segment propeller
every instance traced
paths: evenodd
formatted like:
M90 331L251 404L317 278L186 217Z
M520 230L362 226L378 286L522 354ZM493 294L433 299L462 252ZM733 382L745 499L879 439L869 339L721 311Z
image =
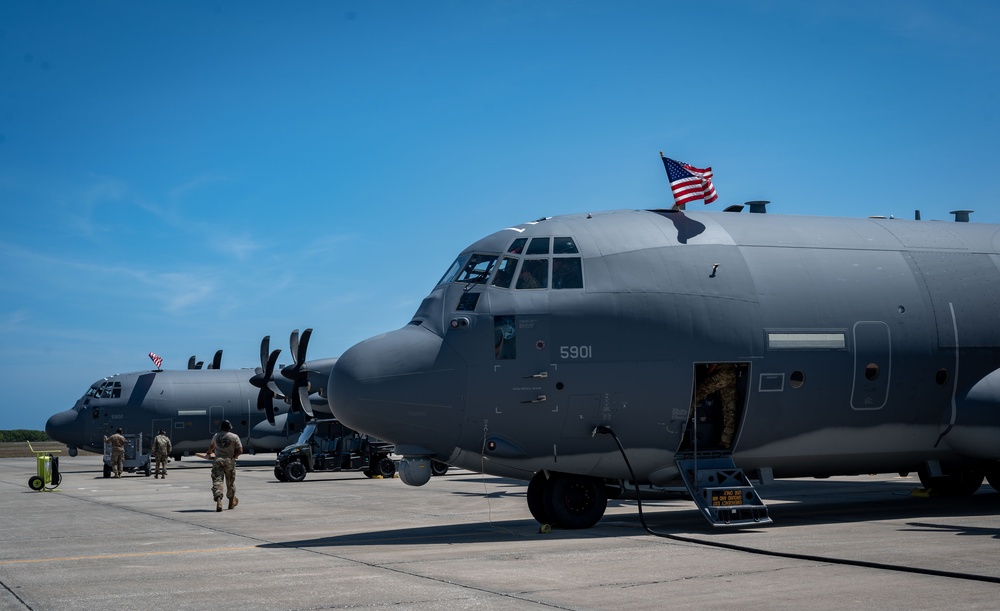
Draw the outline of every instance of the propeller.
M258 410L265 411L269 423L275 425L275 414L272 400L277 396L283 396L273 380L274 367L280 352L279 348L269 353L269 346L270 336L265 336L262 340L260 350L261 367L255 368L255 373L250 380L251 384L259 389L257 405Z
M212 361L209 365L207 369L221 369L222 350L217 350ZM190 370L201 370L204 365L204 361L197 361L196 357L193 355L189 358L187 368Z
M293 387L291 395L293 411L303 411L311 418L313 414L309 399L309 383L308 376L310 371L304 367L309 339L312 332L312 328L306 328L300 337L297 329L290 334L290 349L293 355L294 362L281 370L282 375L292 381Z

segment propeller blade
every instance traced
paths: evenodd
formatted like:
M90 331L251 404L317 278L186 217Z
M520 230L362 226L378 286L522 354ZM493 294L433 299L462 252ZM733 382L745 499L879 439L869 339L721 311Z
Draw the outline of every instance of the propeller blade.
M307 386L299 386L297 395L294 395L300 405L300 409L305 412L308 417L312 418L314 417L309 397L309 391Z
M270 352L269 347L269 343L270 337L265 335L261 342L260 351L260 362L262 368L266 367L266 363Z
M293 387L291 395L293 412L303 411L311 416L312 412L308 397L309 393L308 375L310 370L304 369L309 339L313 330L310 328L303 331L300 337L298 329L294 330L290 336L290 349L293 355L294 361L291 365L284 367L281 372L283 376L293 382Z
M215 354L212 362L208 369L217 369L215 370L221 369L221 361L223 350L218 350Z
M195 369L196 358L193 354L189 359L188 362L187 369L191 370Z
M274 350L267 358L262 367L255 369L255 373L250 380L250 383L259 389L257 405L258 410L264 411L270 424L275 424L275 414L273 404L273 400L279 393L272 379L275 364L280 353L280 350ZM262 343L263 349L266 343Z

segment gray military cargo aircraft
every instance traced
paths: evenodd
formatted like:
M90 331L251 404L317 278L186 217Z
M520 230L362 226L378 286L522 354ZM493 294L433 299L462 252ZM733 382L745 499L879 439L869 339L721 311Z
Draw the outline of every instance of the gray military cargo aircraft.
M1000 225L883 219L820 218L764 214L764 202L751 202L749 215L738 205L721 212L626 210L545 218L501 230L474 243L459 255L406 326L359 343L343 354L334 366L329 384L335 416L347 425L396 444L402 481L417 486L429 481L431 459L474 471L528 480L528 508L540 523L567 528L589 528L602 517L614 482L687 486L704 516L715 525L769 522L767 511L749 479L917 472L925 486L941 493L972 494L986 478L997 489L1000 478ZM693 407L698 370L711 364L727 366L735 389L734 436L728 448L720 434L726 419L719 394ZM957 211L955 220L968 221L968 211Z
M261 367L254 369L221 369L221 350L206 369L192 356L186 370L156 370L112 375L95 382L71 409L54 414L46 422L46 432L51 438L67 445L69 454L74 457L79 449L102 453L104 437L120 427L127 432L141 432L151 441L159 429L168 430L175 458L206 451L222 420L229 420L248 453L277 452L296 441L313 411L329 416L325 385L336 358L306 362L305 355L311 329L306 329L300 343L298 330L291 333L290 344L295 361L280 370L282 375L273 375L279 351L269 352L269 336L261 342Z

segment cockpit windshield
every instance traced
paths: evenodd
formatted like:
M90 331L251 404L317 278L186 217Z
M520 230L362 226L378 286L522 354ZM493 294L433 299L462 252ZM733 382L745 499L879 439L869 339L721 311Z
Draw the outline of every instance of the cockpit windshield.
M438 285L453 282L457 282L470 284L485 283L493 269L497 259L496 255L475 253L459 256L439 282Z
M99 384L94 384L87 392L86 397L97 398L120 398L122 389L120 381L114 381L106 380Z
M465 253L456 259L438 283L440 285L454 282L468 284L485 284L492 274L491 286L508 289L512 287L518 290L547 289L583 289L583 273L582 259L579 255L579 250L573 238L568 236L519 237L514 239L497 266L498 256L493 254L475 253Z

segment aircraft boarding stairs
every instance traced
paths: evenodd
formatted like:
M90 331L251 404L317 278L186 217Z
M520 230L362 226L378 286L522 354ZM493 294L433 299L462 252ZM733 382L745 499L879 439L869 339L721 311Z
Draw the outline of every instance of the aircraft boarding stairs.
M717 452L702 454L695 452L677 454L675 460L684 483L703 516L714 526L745 526L771 523L767 508L761 500L750 481L741 468L737 467L730 456Z

